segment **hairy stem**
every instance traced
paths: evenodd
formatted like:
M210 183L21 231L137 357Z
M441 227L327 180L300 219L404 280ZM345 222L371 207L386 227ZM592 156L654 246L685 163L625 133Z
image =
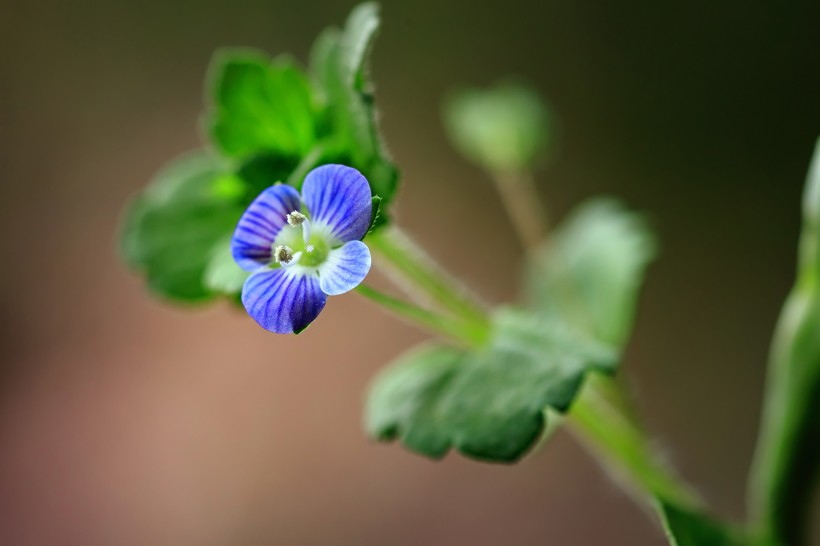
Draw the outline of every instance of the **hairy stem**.
M644 432L631 416L631 411L626 405L618 385L610 378L591 373L581 394L574 404L567 421L572 426L572 430L587 445L591 447L603 464L643 493L647 493L683 508L697 509L703 505L702 501L690 487L679 480L672 470L654 452Z
M575 402L567 420L571 428L605 465L617 475L628 479L634 491L658 509L657 499L674 503L683 508L698 508L704 504L691 488L680 480L653 450L642 427L637 424L637 417L622 388L613 380L597 374L590 374L580 396ZM523 173L498 174L494 177L496 185L522 244L530 251L548 242L548 222L546 213L537 192L531 175Z
M486 306L464 288L460 283L445 272L398 228L392 226L380 230L368 237L367 242L381 261L380 265L397 283L413 295L417 294L428 299L461 321L473 325L476 329L489 333L489 320Z
M439 314L385 294L369 286L359 285L356 289L360 294L401 318L428 330L469 346L481 345L489 335L487 327L471 322L465 322L461 320L443 316Z
M516 172L498 173L493 176L494 181L510 220L519 238L526 249L531 250L541 243L546 233L548 225L546 213L540 203L540 199L532 175L528 172Z

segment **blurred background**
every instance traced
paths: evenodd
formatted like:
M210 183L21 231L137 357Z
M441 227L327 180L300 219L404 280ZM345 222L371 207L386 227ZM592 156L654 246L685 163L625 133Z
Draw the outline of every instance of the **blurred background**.
M665 545L655 522L615 487L570 435L560 432L548 447L514 466L492 466L452 456L438 463L366 440L361 429L362 397L368 380L381 365L426 336L384 315L355 294L334 298L315 326L299 338L269 335L228 304L182 310L152 299L115 255L117 221L125 203L167 159L198 145L203 77L212 50L223 45L246 45L305 58L315 34L329 24L342 24L354 1L126 0L0 0L0 298L0 543L11 545L492 545ZM664 247L650 272L624 371L660 447L723 516L743 518L744 485L756 433L769 337L793 276L801 190L815 138L820 134L820 15L817 2L568 2L415 0L386 2L372 65L386 138L403 173L399 220L434 255L493 303L513 300L522 252L489 181L448 146L440 120L440 99L457 84L484 85L510 73L525 78L546 95L560 119L560 144L552 163L538 174L539 189L554 219L593 193L615 194L652 217ZM446 213L447 225L425 223ZM486 260L489 245L500 259Z

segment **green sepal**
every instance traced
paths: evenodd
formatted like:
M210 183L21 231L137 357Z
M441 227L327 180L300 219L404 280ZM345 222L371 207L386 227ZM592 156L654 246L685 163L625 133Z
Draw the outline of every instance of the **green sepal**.
M381 197L377 195L372 198L372 208L370 225L365 236L366 237L380 229L389 223L388 219L382 208L382 203L383 201Z

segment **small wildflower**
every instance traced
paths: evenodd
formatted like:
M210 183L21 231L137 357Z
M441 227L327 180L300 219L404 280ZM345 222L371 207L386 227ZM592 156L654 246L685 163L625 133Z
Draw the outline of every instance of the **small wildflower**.
M243 286L242 301L249 314L265 329L277 333L300 333L322 312L328 296L342 294L356 287L369 272L371 261L369 249L361 240L369 229L371 218L371 192L367 180L355 169L341 165L325 165L310 172L305 178L301 196L293 187L280 184L268 188L254 200L240 219L231 243L233 258L243 269L253 272Z

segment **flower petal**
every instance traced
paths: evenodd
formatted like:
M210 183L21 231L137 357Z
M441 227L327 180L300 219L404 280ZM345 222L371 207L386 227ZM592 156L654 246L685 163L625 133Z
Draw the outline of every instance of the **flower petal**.
M342 165L324 165L313 170L306 176L302 188L302 195L306 206L311 215L311 222L315 225L326 226L332 235L340 242L344 242L363 239L370 225L372 208L372 196L369 184L365 177L355 169Z
M265 190L250 204L239 221L231 242L232 255L240 267L247 271L256 271L261 266L269 264L272 259L272 246L276 236L286 223L286 215L292 211L301 209L301 203L298 192L292 187L284 184L278 184Z
M327 260L319 268L319 281L321 289L327 295L339 295L351 290L361 283L371 268L371 256L368 248L362 241L354 240L346 243L342 246L329 252Z
M242 293L242 301L247 311L258 324L268 331L282 334L302 332L319 314L326 303L326 295L322 292L318 278L313 274L307 273L301 268L296 267L286 269L280 268L259 270L248 278L244 285Z

